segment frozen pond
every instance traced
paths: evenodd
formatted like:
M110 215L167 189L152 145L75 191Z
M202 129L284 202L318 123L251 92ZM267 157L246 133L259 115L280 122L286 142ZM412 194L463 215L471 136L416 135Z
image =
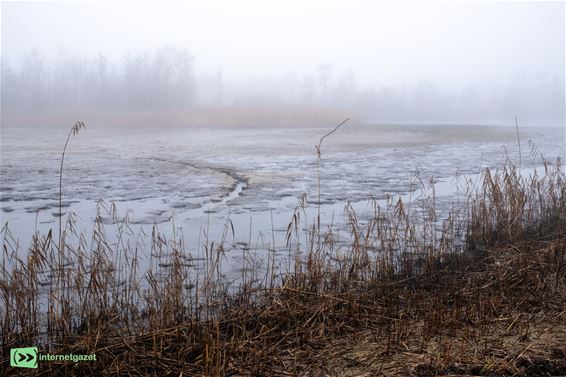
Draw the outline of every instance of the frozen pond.
M120 215L128 215L133 227L143 227L148 234L155 223L164 234L181 227L188 250L197 253L205 239L220 240L228 217L233 224L235 236L228 239L233 251L248 243L262 248L284 246L286 229L301 198L306 196L305 223L313 223L318 207L318 173L315 146L329 129L220 129L168 128L110 129L87 124L87 128L70 141L65 160L63 183L63 216L73 211L77 216L79 230L92 231L97 201L114 202ZM511 127L410 125L378 126L346 124L323 142L320 169L320 199L323 224L340 226L344 222L343 209L348 200L361 213L368 208L368 198L385 199L389 196L408 195L415 187L416 173L425 182L436 181L435 195L440 206L451 204L458 189L453 183L458 174L477 174L482 168L500 166L507 158L519 161L515 129ZM45 233L51 228L55 234L58 228L58 174L60 157L68 128L18 128L2 127L0 189L2 227L6 224L24 248L36 230ZM522 168L541 165L540 152L549 162L564 156L564 130L560 128L522 128Z

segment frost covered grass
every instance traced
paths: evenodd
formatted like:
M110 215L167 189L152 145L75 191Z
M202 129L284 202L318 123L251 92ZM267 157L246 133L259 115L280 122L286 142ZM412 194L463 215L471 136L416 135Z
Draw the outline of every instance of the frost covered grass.
M279 274L274 255L261 267L254 258L252 236L245 248L241 278L229 284L222 280L221 260L225 257L225 236L234 231L228 220L221 240L201 239L204 254L186 248L182 232L166 239L154 226L151 235L133 234L127 218L119 217L114 207L100 203L91 238L87 239L75 227L75 219L69 215L63 234L63 247L49 234L33 234L30 249L23 253L6 226L3 230L4 243L0 281L0 320L2 370L15 374L20 370L9 367L9 349L33 345L50 354L97 354L95 363L42 362L36 372L42 375L299 375L431 375L454 374L498 375L553 375L566 373L566 232L566 188L564 171L559 163L545 165L545 174L522 177L509 162L495 172L485 171L480 186L468 185L467 200L441 221L437 219L434 197L420 197L418 205L395 200L383 209L375 202L373 217L362 221L349 204L345 206L348 222L347 243L339 242L335 228L319 229L318 220L304 228L299 205L287 227L288 268ZM149 249L151 258L148 269L140 267L139 256ZM111 225L104 222L104 215L112 217Z

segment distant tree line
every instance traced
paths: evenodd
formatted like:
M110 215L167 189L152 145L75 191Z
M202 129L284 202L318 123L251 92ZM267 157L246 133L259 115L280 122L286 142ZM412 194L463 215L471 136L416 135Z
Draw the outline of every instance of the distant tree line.
M560 124L564 123L564 77L554 77L548 74L529 76L520 72L511 73L506 81L502 79L497 82L470 82L462 87L455 86L451 89L443 88L426 79L397 86L362 86L357 83L352 69L335 74L331 64L321 64L300 80L300 87L302 102L335 106L351 109L365 119L381 122L419 122L436 121L491 122L512 121L512 114L521 114L522 119Z
M42 112L48 110L102 108L113 110L120 109L132 110L139 109L170 108L189 107L194 101L194 86L193 59L187 50L164 47L153 51L131 52L124 55L120 63L116 64L111 63L108 58L101 54L92 59L83 58L75 56L58 56L55 60L50 62L37 50L30 51L16 69L3 61L2 68L2 105L4 109Z
M2 110L19 116L34 112L41 113L57 111L82 110L136 111L143 110L183 110L201 106L214 113L219 107L270 108L286 105L351 112L367 122L462 122L491 123L512 122L514 114L524 121L558 124L564 123L564 77L555 77L548 74L533 76L517 73L496 82L471 82L465 86L441 87L430 81L424 80L391 86L384 85L368 86L357 82L355 74L351 69L337 71L332 64L325 63L317 65L308 73L288 72L279 76L248 78L237 78L230 76L231 67L209 67L213 73L195 75L192 56L187 50L170 47L163 47L152 51L128 52L121 59L112 61L102 54L89 58L60 54L54 59L47 60L38 50L32 50L20 61L13 65L2 61ZM224 76L217 72L228 72Z
M508 76L492 82L485 80L454 83L450 88L426 79L394 85L369 85L357 80L355 73L351 68L338 70L330 64L319 64L309 72L288 72L278 77L266 77L227 81L223 84L223 104L250 107L273 106L285 104L331 108L335 110L343 109L353 113L368 122L439 122L486 123L494 124L513 123L514 115L518 115L522 121L528 121L533 124L564 124L564 78L543 73L534 75L511 71ZM214 76L198 77L198 100L212 105L216 103L217 81Z

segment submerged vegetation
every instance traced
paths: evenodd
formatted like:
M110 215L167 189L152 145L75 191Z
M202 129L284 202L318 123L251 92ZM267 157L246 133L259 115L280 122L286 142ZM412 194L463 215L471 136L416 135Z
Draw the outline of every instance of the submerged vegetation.
M525 177L510 162L496 171L485 170L480 187L470 184L466 200L442 221L437 219L434 197L423 197L418 207L399 200L384 208L375 203L373 217L362 220L349 204L345 206L350 234L345 237L332 228L320 229L319 221L303 227L299 207L287 229L288 271L280 273L274 255L268 253L266 267L259 268L251 252L255 245L246 245L241 279L228 285L221 278L226 239L204 241L205 259L194 258L195 251L186 249L182 233L166 239L155 227L149 239L132 233L127 218L119 218L114 207L101 202L90 240L76 230L73 215L69 216L60 247L51 234L34 234L28 253L22 253L6 226L3 230L4 243L0 280L0 320L2 371L15 374L22 369L9 367L10 348L36 346L47 354L96 354L96 362L39 362L38 375L201 375L220 376L243 375L486 375L566 375L566 177L559 161L555 164L545 163L544 174ZM140 255L150 255L150 267L146 270L139 265Z

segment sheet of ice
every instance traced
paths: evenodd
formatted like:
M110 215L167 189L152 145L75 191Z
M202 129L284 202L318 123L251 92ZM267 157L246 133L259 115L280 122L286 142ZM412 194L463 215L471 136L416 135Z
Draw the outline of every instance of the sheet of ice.
M457 174L477 174L482 168L500 166L508 157L517 162L518 154L515 130L511 128L485 127L409 126L345 126L323 142L319 172L314 146L327 129L197 129L193 128L109 129L89 125L70 142L65 161L63 180L63 216L73 211L77 216L79 229L92 230L97 201L114 202L120 214L128 215L133 227L144 227L148 233L154 223L162 231L171 233L174 227L182 227L187 248L197 256L205 240L220 240L228 217L234 227L235 237L230 236L229 262L236 271L242 257L240 251L250 242L265 251L275 238L278 253L284 254L286 229L301 196L306 195L307 205L303 212L304 224L312 223L317 214L319 186L323 225L344 224L343 209L349 200L360 213L370 210L368 198L384 199L388 196L409 195L419 184L414 178L417 174L424 183L433 181L440 208L448 208L458 190L452 183ZM58 227L58 177L60 157L67 130L46 128L24 129L3 127L0 172L0 195L2 226L7 222L12 232L20 240L23 250L35 230L45 233ZM550 161L558 157L564 158L564 129L522 129L522 167L527 168L541 164L540 152Z

